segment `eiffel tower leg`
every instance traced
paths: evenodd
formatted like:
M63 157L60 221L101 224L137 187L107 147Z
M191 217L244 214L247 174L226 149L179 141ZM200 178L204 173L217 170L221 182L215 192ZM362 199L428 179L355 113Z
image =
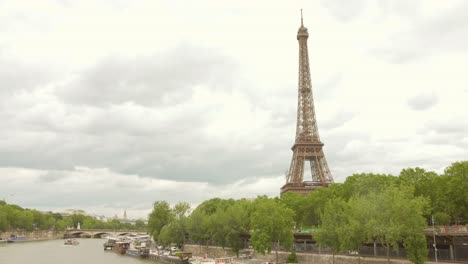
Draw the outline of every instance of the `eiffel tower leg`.
M294 152L293 157L291 163L288 180L288 183L293 183L295 184L302 183L304 170L304 157L300 156L299 156L295 153Z
M327 184L332 183L334 182L325 157L324 154L321 159L320 158L321 163L324 173L324 178Z

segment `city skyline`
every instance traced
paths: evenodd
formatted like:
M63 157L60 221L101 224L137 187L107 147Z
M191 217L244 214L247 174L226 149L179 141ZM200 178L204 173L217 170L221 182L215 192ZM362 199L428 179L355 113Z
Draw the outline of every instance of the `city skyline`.
M112 216L126 209L129 218L145 217L155 200L165 200L173 204L183 200L194 205L211 198L252 198L258 195L276 196L285 181L284 172L288 169L296 125L298 52L296 34L300 24L300 9L304 9L304 24L310 34L308 43L313 94L320 134L335 182L343 182L351 173L367 172L397 174L404 168L418 166L441 173L450 163L468 158L468 85L468 23L465 18L468 4L463 1L326 1L301 1L282 3L237 1L231 5L212 1L183 2L143 1L139 2L111 1L107 2L50 0L31 3L27 1L1 1L0 6L0 116L2 120L0 132L0 198L24 207L56 211L74 207L99 215Z

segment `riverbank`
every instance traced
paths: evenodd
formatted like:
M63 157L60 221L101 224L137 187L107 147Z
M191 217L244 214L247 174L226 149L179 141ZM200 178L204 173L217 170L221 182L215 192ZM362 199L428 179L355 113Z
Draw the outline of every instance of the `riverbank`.
M65 233L64 231L42 230L40 231L30 231L32 232L24 231L14 231L0 232L0 237L4 240L8 239L11 235L22 236L26 237L26 240L23 242L32 241L39 241L48 240L63 239Z
M228 248L216 247L214 246L184 245L184 251L192 252L194 256L221 257L235 257L235 254ZM387 259L386 258L355 256L335 255L335 264L388 264ZM239 263L258 264L262 263L273 262L277 259L274 251L266 255L259 254L250 249L241 250L250 256L250 259L240 258L235 262ZM333 263L333 256L330 254L302 253L296 253L300 264L301 263L330 264ZM286 263L286 260L290 253L290 252L279 251L278 254L279 263ZM412 264L408 259L390 259L390 264ZM436 264L448 264L452 262L439 262ZM426 261L428 264L437 262Z

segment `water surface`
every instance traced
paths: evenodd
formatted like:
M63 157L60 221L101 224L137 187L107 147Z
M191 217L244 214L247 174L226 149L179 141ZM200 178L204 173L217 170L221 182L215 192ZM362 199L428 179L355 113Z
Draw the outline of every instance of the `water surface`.
M33 242L11 243L0 243L0 264L142 264L157 263L157 262L120 255L108 250L104 251L102 246L106 239L77 239L81 243L76 246L68 246L64 245L64 240L56 240Z

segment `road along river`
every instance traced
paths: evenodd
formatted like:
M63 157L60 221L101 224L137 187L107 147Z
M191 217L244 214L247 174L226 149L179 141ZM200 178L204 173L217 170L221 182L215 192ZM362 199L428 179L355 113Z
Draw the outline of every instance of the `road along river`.
M106 239L77 239L81 244L74 246L68 245L64 245L64 240L54 240L30 242L12 243L0 243L0 264L128 264L157 263L153 261L144 260L127 256L118 255L112 251L103 251L103 244Z

